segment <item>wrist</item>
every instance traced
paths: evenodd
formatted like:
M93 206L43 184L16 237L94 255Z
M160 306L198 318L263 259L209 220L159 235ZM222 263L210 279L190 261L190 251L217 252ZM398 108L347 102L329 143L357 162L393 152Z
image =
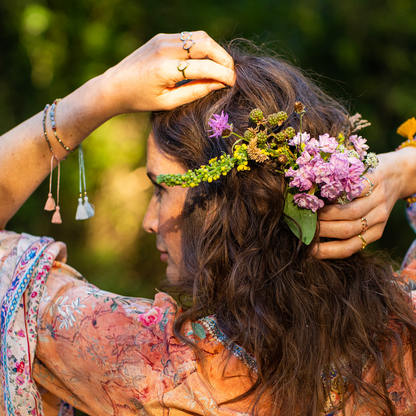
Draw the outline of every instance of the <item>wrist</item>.
M404 199L416 193L416 147L407 147L382 155L379 155L380 159L384 161L388 160L391 165L387 170L389 179L395 180L398 199Z
M396 153L400 154L402 159L400 168L403 172L403 187L402 198L406 198L416 193L416 147L410 146L409 147L405 147L397 151Z

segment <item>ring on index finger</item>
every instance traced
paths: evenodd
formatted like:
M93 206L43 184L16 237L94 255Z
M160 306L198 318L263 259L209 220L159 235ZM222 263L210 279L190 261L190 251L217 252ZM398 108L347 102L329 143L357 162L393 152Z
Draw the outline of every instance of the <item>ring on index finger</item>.
M370 196L374 188L374 184L367 178L363 176L362 179L365 180L369 183L370 187L370 188L366 195L365 195L366 197Z

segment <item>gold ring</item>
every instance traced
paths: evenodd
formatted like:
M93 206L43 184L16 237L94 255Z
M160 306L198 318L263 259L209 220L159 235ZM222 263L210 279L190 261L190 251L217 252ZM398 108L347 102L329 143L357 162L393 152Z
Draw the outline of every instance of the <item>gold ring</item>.
M189 61L185 60L187 61L178 61L177 69L182 73L184 80L188 80L187 79L185 75L185 70L189 65L190 64Z
M370 187L370 188L368 192L365 196L367 197L370 196L374 188L374 184L367 178L363 176L362 179L367 181L369 183Z
M185 41L189 40L192 36L193 35L192 32L186 31L182 31L180 35L180 39L181 41Z
M365 248L367 244L366 240L361 236L363 235L359 235L357 236L361 239L362 243L362 246L360 250L360 251L364 249L365 249Z
M362 235L363 234L368 230L368 223L366 219L366 218L362 217L364 218L361 218L361 220L362 230L360 234Z

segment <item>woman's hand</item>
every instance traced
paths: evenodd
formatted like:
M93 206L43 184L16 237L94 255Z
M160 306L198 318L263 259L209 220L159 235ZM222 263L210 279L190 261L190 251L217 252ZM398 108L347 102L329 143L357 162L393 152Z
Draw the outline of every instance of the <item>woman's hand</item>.
M362 235L368 245L381 237L392 209L398 199L404 198L416 192L416 148L407 148L396 152L379 155L380 164L372 173L368 173L364 176L375 185L370 195L366 196L370 189L370 184L364 179L365 188L359 198L348 204L344 205L335 204L326 206L319 211L318 215L320 230L320 237L327 237L337 239L333 241L321 243L315 248L317 257L323 259L337 259L349 257L362 248L363 242L357 235ZM368 230L364 231L365 221L368 225Z
M226 85L233 86L235 79L233 60L229 54L203 31L192 32L191 38L194 43L189 50L189 55L183 47L184 43L180 38L181 34L159 34L101 76L104 86L104 95L108 103L116 114L129 112L146 111L169 110L202 97L211 91L222 88ZM187 79L193 81L177 88L176 83L184 80L184 74L177 68L180 61L186 66L185 60L189 63L184 72ZM189 40L186 46L192 45Z

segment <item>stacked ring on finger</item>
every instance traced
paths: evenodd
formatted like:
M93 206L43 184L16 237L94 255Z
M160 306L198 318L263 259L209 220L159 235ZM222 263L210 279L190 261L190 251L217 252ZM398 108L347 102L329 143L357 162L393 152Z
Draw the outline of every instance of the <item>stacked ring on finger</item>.
M358 236L362 242L362 246L360 250L360 251L365 249L365 248L367 244L366 240L363 238L361 234L358 235Z
M184 80L188 80L187 79L185 75L185 69L189 66L190 62L186 60L184 61L179 60L178 62L177 69L182 73Z
M190 50L195 43L191 38L192 36L192 32L184 31L182 33L181 31L180 40L184 42L183 43L182 47L188 54L188 58L190 58Z
M361 218L361 222L362 228L360 235L363 235L368 229L368 223L366 219L366 218L362 217L364 218Z
M366 197L370 196L374 188L374 184L367 178L363 176L362 179L365 180L369 183L370 187L370 188L366 195L365 195Z

